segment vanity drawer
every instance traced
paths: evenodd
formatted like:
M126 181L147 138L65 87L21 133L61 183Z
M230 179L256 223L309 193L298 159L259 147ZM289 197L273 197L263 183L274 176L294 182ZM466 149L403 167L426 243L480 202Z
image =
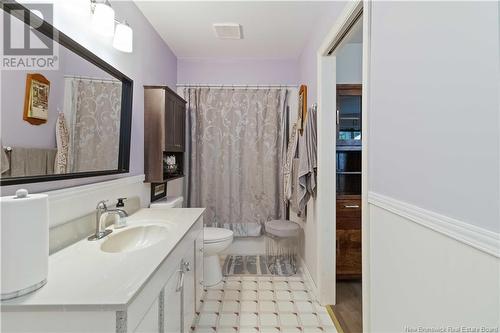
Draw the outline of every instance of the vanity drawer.
M347 217L345 218L361 218L361 196L338 196L336 204L337 212L337 218Z

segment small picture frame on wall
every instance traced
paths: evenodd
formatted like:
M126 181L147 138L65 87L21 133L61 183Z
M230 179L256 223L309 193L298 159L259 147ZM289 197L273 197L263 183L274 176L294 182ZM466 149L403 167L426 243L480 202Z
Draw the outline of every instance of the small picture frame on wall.
M167 184L166 182L164 183L151 183L151 202L153 202L162 198L166 196L167 194Z
M24 106L23 119L33 125L40 125L46 123L48 119L50 85L50 81L40 74L27 74Z
M297 123L299 132L302 136L305 122L307 114L307 86L305 85L301 85L299 89L299 114L298 112L299 118Z

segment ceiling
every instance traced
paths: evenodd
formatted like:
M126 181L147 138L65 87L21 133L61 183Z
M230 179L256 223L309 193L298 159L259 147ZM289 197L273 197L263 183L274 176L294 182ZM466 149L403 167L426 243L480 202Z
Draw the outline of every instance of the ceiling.
M329 1L150 1L134 0L139 8L170 47L177 57L182 58L297 58L300 54L316 24L321 17L327 13L341 8L341 3ZM241 23L244 38L240 40L221 40L216 38L212 27L212 23Z

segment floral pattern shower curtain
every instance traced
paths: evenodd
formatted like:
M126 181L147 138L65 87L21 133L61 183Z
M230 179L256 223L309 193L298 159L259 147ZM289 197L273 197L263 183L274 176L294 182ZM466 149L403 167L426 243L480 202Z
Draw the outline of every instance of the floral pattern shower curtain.
M205 225L232 229L236 236L259 236L262 231L262 224L269 220L279 218L283 211L282 168L282 150L284 89L230 89L208 88L185 88L184 95L188 102L188 122L191 133L188 190L188 207L205 207L207 210L204 216Z
M70 138L69 143L69 159L68 172L76 172L110 170L115 170L118 166L118 161L120 130L121 100L122 84L118 81L81 79L75 78L67 78L65 88L65 113L69 123Z

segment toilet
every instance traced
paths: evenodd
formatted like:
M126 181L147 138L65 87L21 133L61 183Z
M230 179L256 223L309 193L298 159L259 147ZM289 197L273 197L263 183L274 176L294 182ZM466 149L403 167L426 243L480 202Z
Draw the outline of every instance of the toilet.
M182 208L183 206L183 197L181 196L167 196L151 203L149 207L154 209L157 208L161 209L164 208Z
M222 281L222 271L219 259L219 253L227 249L233 240L233 231L221 228L205 227L204 230L204 285L208 287L216 285Z
M205 227L204 230L204 261L203 265L204 277L203 276L204 286L208 287L216 285L222 281L222 271L219 259L219 253L220 253L229 247L233 240L233 231L221 228ZM173 208L182 208L183 204L183 197L168 196L150 204L150 208L156 209Z

